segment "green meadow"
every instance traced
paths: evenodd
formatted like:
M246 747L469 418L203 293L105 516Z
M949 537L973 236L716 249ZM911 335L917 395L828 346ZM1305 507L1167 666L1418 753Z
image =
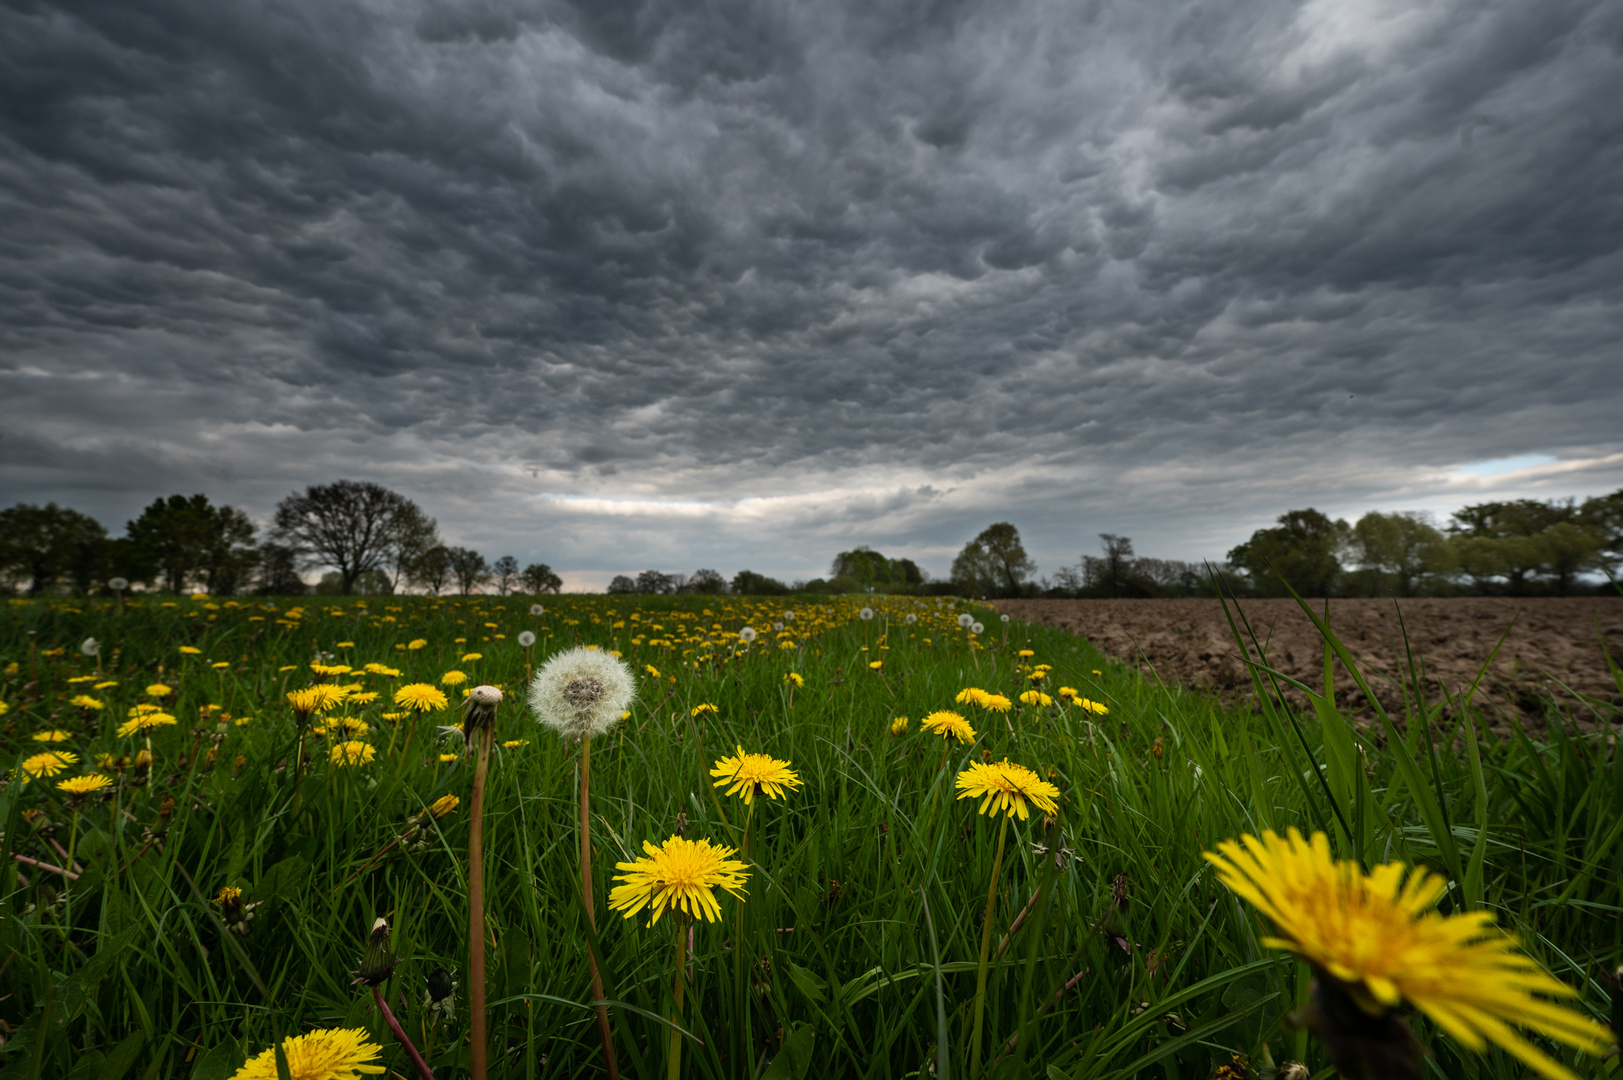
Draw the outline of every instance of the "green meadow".
M979 947L1001 823L955 795L953 777L971 761L1014 761L1059 788L1058 814L1011 820L993 898L981 1076L1206 1079L1241 1055L1255 1077L1297 1060L1316 1078L1335 1074L1323 1046L1288 1018L1309 999L1308 965L1260 943L1268 930L1201 857L1220 842L1265 829L1327 833L1339 858L1424 864L1448 878L1443 911L1486 910L1577 996L1572 1007L1608 1023L1623 944L1623 762L1615 751L1616 711L1575 719L1552 704L1544 727L1497 739L1467 692L1442 701L1371 687L1384 712L1354 722L1326 704L1298 711L1279 705L1260 651L1253 702L1227 706L1109 661L1077 636L1016 622L961 601L894 597L540 597L519 596L218 599L145 594L125 599L11 601L0 614L0 696L8 777L0 794L0 1078L230 1078L248 1057L291 1035L334 1026L366 1028L392 1075L416 1075L365 988L352 982L374 919L389 920L396 966L381 992L440 1079L467 1075L469 757L456 730L462 691L481 683L502 688L484 820L490 1076L532 1079L604 1075L587 955L596 949L622 1074L663 1077L671 1023L681 1026L683 1074L703 1078L974 1077L973 1026ZM672 1011L673 919L622 918L605 905L617 864L676 833L741 848L747 809L712 784L711 767L737 748L790 761L803 786L753 805L745 901L720 892L721 920L693 924L683 1013ZM555 651L583 644L620 653L638 679L630 716L591 744L596 933L581 904L575 830L579 751L536 722L524 703L528 673ZM1507 1078L1528 1074L1501 1050L1476 1055L1415 1015L1429 1076ZM285 694L320 681L349 686L349 699L300 727ZM440 685L452 707L420 715L394 708L393 691L409 682ZM921 731L920 719L941 709L962 713L978 736L963 746ZM1583 1076L1617 1075L1618 1066L1539 1039L1539 1047ZM971 686L1011 699L1007 713L955 702ZM119 736L143 702L176 722ZM458 987L430 1009L427 976L442 965ZM81 796L57 785L87 775L107 780ZM370 761L332 753L340 741L366 743ZM423 811L446 795L461 802L438 820Z

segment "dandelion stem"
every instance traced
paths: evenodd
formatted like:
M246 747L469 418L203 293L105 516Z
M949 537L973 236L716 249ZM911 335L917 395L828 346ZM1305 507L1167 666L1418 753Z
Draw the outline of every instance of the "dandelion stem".
M387 1024L397 1040L402 1046L423 1080L435 1080L431 1069L411 1041L387 1004L378 988L375 984L371 990Z
M974 1008L974 1021L969 1078L978 1077L980 1073L985 995L988 967L988 954L998 880L1004 853L1009 817L1004 815L1001 823L988 894L978 961L977 984Z
M582 739L580 779L579 818L580 861L582 896L589 925L596 931L595 906L593 898L589 806L590 746L591 737L589 732ZM603 983L593 955L589 948L588 961L591 978L593 1000L598 1003L596 1009L605 1062L610 1080L618 1080L618 1068L606 1006L601 1003L604 998Z
M668 1080L680 1080L681 1038L679 1028L681 1023L685 991L684 973L688 940L684 920L678 915L672 915L676 926L676 946L675 950L674 999L675 1003L674 1022L669 1038L668 1065Z
M481 726L478 755L471 799L469 849L469 872L470 1020L471 1052L470 1070L473 1080L487 1080L484 884L482 821L484 804L484 793L490 750L494 733L493 724Z

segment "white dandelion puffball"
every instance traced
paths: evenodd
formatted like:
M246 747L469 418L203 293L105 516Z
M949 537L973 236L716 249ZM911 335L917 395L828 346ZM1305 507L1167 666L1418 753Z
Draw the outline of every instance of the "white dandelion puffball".
M539 617L543 615L545 611L543 605L537 604L532 604L528 612L533 616Z
M773 624L773 628L775 632L779 632L783 631L784 627L784 623L780 621Z
M786 612L784 617L786 621L792 621L795 617L795 612L792 610Z
M528 648L534 645L537 639L535 634L531 631L526 630L519 633L517 637L518 644L523 647Z
M974 622L973 616L967 613L958 615L957 621L959 626L965 628L969 628Z
M617 723L636 694L630 666L605 651L578 647L553 655L540 667L531 683L529 702L539 721L567 737L581 737L606 733Z
M1007 614L1002 614L1000 617L1002 623L1006 624L1010 622L1011 617Z
M977 621L972 623L969 629L970 629L971 633L978 635L984 633L985 628L983 624Z
M868 607L864 607L859 610L859 618L865 621L871 621L874 617L874 613L872 609Z
M740 639L746 644L751 643L758 637L757 633L752 627L746 626L740 630L739 635Z
M107 584L109 588L115 591L122 591L128 588L129 584L128 579L121 577L115 577L108 580Z
M909 613L906 617L906 624L911 625L917 624L918 619L918 615Z
M94 637L87 637L82 643L80 647L80 651L83 655L91 657L99 656L101 645Z

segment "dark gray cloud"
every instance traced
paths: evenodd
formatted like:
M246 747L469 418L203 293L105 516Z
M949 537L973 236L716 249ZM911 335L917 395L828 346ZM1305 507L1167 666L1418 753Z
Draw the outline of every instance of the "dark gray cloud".
M938 569L987 520L1015 519L1045 564L1072 561L1094 531L1132 531L1145 551L1213 555L1287 506L1451 508L1482 488L1453 470L1465 462L1541 451L1567 464L1493 480L1496 489L1550 495L1619 485L1623 295L1623 8L1602 2L1015 3L509 2L186 4L8 2L0 3L0 458L10 496L72 502L114 523L169 490L203 490L262 514L291 487L342 475L374 477L417 496L454 536L586 571L712 563L809 574L851 542L913 552Z

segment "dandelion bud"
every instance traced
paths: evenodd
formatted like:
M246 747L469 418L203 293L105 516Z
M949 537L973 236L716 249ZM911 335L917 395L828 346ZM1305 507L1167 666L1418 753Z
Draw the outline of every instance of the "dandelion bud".
M537 639L535 634L531 631L526 630L520 632L517 636L517 641L520 646L526 648L532 647L535 643Z
M1281 1064L1276 1075L1277 1080L1308 1080L1310 1073L1306 1065L1298 1061L1288 1061Z
M390 928L386 920L380 917L373 924L357 975L357 980L375 987L389 978L394 970L394 960L390 939Z
M471 738L475 732L493 726L498 706L504 697L500 689L489 685L481 685L472 689L464 700L463 705L465 713L463 732L465 738Z
M434 1019L435 1023L453 1018L455 1011L455 992L458 986L450 971L442 964L437 966L428 974L424 1000L424 1006Z

